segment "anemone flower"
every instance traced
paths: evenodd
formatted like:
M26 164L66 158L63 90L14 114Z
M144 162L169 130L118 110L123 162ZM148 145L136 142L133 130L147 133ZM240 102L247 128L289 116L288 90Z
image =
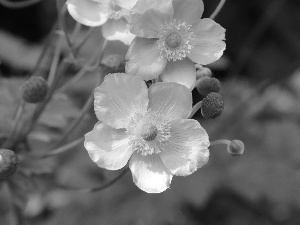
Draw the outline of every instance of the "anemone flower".
M139 0L132 9L131 16L131 32L137 36L132 42L127 53L126 57L128 61L126 67L126 73L129 74L142 76L144 80L156 79L160 75L163 82L176 82L184 85L191 89L194 89L196 78L196 71L194 63L205 65L212 63L221 57L225 48L225 29L211 19L207 18L201 19L204 8L202 0Z
M90 157L99 167L111 170L117 170L122 168L129 162L129 167L132 173L134 183L142 190L149 193L160 193L167 189L170 185L173 175L182 176L188 176L207 163L209 156L209 139L207 133L201 126L198 121L191 119L187 119L191 112L192 104L192 96L190 90L183 85L170 82L163 82L155 83L148 90L144 81L139 77L119 73L117 74L110 74L105 77L104 81L94 92L95 97L94 108L97 117L100 121L94 126L93 130L85 135L85 140L84 145L87 150Z
M104 37L108 40L121 40L124 44L129 45L135 36L130 31L129 26L130 14L130 10L136 2L138 0L123 0L125 1L117 0L68 0L66 1L68 11L73 18L80 23L84 25L93 27L102 25L102 32Z

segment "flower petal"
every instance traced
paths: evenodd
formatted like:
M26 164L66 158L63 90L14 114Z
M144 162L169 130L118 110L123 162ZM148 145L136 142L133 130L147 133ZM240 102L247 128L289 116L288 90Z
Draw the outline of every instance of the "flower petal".
M109 19L102 27L102 31L103 37L107 39L108 40L117 40L121 41L126 45L130 45L130 44L135 37L135 35L130 32L129 25L126 19L124 18L122 18L117 20L113 19Z
M127 10L131 10L138 0L125 0L127 1L121 0L115 0L115 3L121 7L122 8Z
M193 24L193 28L196 38L191 41L191 45L194 45L190 52L188 56L191 60L199 64L204 65L211 63L217 60L221 57L226 46L225 42L222 40L225 40L225 29L211 19L205 18L207 19L201 19L198 23Z
M138 153L134 153L131 158L129 164L133 177L133 182L142 190L148 193L159 193L165 191L170 185L172 179L172 175L171 175L163 164L159 156L155 154L144 156Z
M120 169L126 165L134 150L130 145L130 141L127 136L125 129L115 129L108 126L100 122L95 125L93 130L85 135L85 140L84 145L90 157L99 167L111 170L116 170Z
M202 1L203 0L173 0L174 16L173 18L177 20L182 20L180 21L185 22L190 25L191 25L195 22L199 21L203 13L204 9L204 5Z
M132 12L135 13L143 13L150 9L154 9L168 14L171 16L173 16L174 12L172 4L172 0L138 0L138 1L134 6L132 9Z
M94 107L97 118L105 124L118 129L121 128L126 128L132 116L133 116L137 113L141 113L143 114L147 111L148 99L147 87L144 81L138 77L136 77L120 73L115 74L110 74L105 77L104 82L100 86L95 89L94 94L95 98Z
M178 119L170 122L170 137L166 143L161 147L161 151L159 154L165 166L170 170L173 175L181 176L185 176L189 175L207 163L209 158L209 138L205 130L201 126L198 121L190 119Z
M101 4L97 2L89 0L69 0L66 2L68 11L73 18L80 23L85 25L88 26L99 26L103 24L107 21L108 17L108 13L107 7L105 4Z
M162 81L167 82L173 82L178 83L184 85L191 90L193 90L195 86L196 78L196 70L195 65L190 59L186 58L182 60L172 61L168 61L164 70L161 75L161 77Z
M155 112L159 115L166 119L166 120L171 121L175 119L186 119L190 115L192 107L192 95L189 89L183 85L175 83L170 83L160 82L152 85L148 90L149 94L149 103L148 108Z
M138 36L138 37L149 38L158 38L161 26L168 22L172 21L172 16L169 15L165 13L159 11L159 10L150 9L145 12L141 14L142 13L133 13L131 16L131 23L130 21L131 27L131 32Z
M130 60L126 64L126 73L131 75L140 76L143 80L148 80L157 78L162 72L165 67L167 60L161 57L156 43L157 39L152 39L140 38L136 37L132 42L130 46L126 55L126 59Z

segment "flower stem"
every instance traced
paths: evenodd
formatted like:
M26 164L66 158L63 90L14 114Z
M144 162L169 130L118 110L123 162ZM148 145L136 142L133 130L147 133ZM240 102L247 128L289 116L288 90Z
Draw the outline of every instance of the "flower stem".
M219 145L223 144L227 146L230 145L231 141L226 139L221 139L213 141L210 143L210 146Z
M201 108L202 102L203 101L201 101L197 103L193 106L192 111L189 117L187 118L190 119L191 119L197 111Z
M215 10L210 17L210 19L214 19L216 17L223 7L226 1L227 0L220 0L220 1L218 5Z
M87 71L92 71L96 69L99 65L103 57L104 50L107 44L107 42L105 39L104 41L100 48L97 50L95 52L91 57L86 64L82 66L82 68L78 71L76 75L75 75L68 81L56 91L56 93L60 93L63 92L78 81L78 80L84 76ZM96 59L96 63L95 64L91 66L91 65ZM100 57L99 55L100 52ZM98 60L97 58L98 56Z
M84 137L82 137L80 138L75 140L65 145L61 146L56 149L55 149L50 152L48 152L45 154L37 156L37 158L46 158L58 155L63 153L69 150L70 150L76 146L84 141Z
M126 168L117 176L113 179L109 181L105 184L98 187L88 188L74 187L66 185L59 185L59 187L63 188L63 189L76 191L84 193L92 193L99 192L105 189L106 189L114 184L122 178L129 170L129 168Z

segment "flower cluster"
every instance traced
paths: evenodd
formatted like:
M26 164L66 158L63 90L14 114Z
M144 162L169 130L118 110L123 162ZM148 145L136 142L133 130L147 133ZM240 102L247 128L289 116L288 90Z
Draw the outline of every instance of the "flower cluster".
M221 57L225 48L225 29L210 19L200 19L204 9L202 0L130 0L126 1L116 0L67 0L68 12L79 22L88 26L102 26L103 36L109 40L122 40L125 44L130 44L126 57L126 64L125 73L110 74L105 77L104 81L94 92L95 96L94 109L99 122L95 126L93 130L85 135L85 146L91 159L100 167L111 170L117 170L123 168L129 161L129 167L132 173L134 182L139 188L149 193L158 193L167 189L170 185L173 176L188 176L207 163L209 156L209 137L198 121L189 118L193 115L191 90L195 87L197 74L195 64L206 65L215 61ZM204 104L207 112L211 112L210 104ZM208 94L217 89L213 87L204 92ZM145 81L151 81L148 89ZM205 100L210 103L215 103L211 101Z

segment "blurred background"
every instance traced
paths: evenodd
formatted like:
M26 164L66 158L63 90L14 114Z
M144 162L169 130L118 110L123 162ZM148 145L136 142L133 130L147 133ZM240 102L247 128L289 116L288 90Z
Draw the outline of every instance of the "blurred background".
M274 225L300 225L300 19L300 0L254 0L250 1L228 0L215 20L226 29L226 51L220 60L208 66L222 83L221 93L225 101L225 109L222 115L214 120L206 120L196 113L196 118L207 131L211 141L219 139L240 139L245 143L246 149L242 157L232 157L228 155L224 146L212 146L209 163L188 177L174 177L170 189L160 194L146 194L135 186L129 173L109 189L96 193L80 193L49 185L46 180L54 178L63 184L84 187L98 186L106 180L113 179L120 171L108 171L98 168L89 158L85 149L81 145L61 155L45 160L38 165L35 177L43 177L27 193L22 185L15 193L27 196L24 200L26 224L35 225L112 225L116 224L129 225L181 225L185 224L194 225ZM36 71L35 66L49 35L57 20L57 10L55 1L44 0L26 8L11 8L0 4L0 65L1 87L0 92L7 93L5 88L12 86L17 90L21 82L11 84L11 80L23 80ZM66 91L66 99L51 110L51 115L45 118L45 123L52 124L53 128L51 135L55 136L83 105L88 95L94 88L97 71L87 75ZM96 121L92 108L70 139L81 136L91 130ZM84 45L79 54L84 59L102 40L100 29L95 29L89 41ZM5 203L11 198L3 190L0 194L0 224L8 225L7 216L10 209ZM104 58L112 54L125 55L127 48L120 41L110 42ZM219 2L218 0L203 0L205 7L204 17L209 17ZM31 145L41 151L48 143L40 136L34 133ZM6 110L13 105L4 105L3 95L1 95L0 130L4 130ZM38 73L47 73L49 69L50 57L55 50L51 50L39 68ZM66 14L66 26L70 33L75 25L74 20ZM72 76L78 68L70 67L65 74L66 79ZM193 91L194 103L201 99L197 91ZM68 52L67 43L63 42L62 56ZM89 28L82 27L80 35L84 36ZM15 177L15 182L22 178Z

